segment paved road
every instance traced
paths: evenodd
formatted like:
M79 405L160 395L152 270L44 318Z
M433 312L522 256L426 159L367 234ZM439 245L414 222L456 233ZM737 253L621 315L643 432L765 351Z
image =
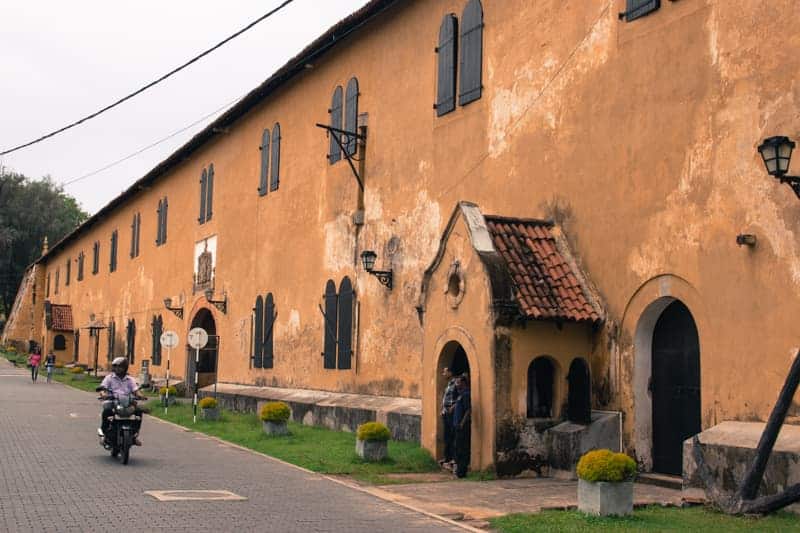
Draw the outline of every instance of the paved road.
M174 531L303 531L346 531L351 532L400 531L460 531L456 527L310 473L250 453L146 417L141 435L146 446L133 448L129 465L122 466L97 444L99 403L94 396L59 384L32 383L24 369L12 369L4 359L0 363L0 531L75 531L88 532L131 531L142 532L165 528ZM147 490L227 490L245 497L247 501L160 502L143 493Z

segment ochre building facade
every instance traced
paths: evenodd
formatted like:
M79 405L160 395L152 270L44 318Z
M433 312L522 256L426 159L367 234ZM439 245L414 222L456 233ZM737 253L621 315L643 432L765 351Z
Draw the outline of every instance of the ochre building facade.
M68 306L73 330L58 356L62 361L106 365L112 356L127 355L135 366L148 359L152 376L164 376L168 354L154 343L154 333L177 331L182 343L169 354L173 374L186 378L193 369L185 343L189 329L202 325L213 337L199 368L207 381L421 399L423 445L437 452L442 366L455 365L469 373L473 392L472 467L488 467L496 461L498 421L507 416L562 419L572 407L570 390L588 374L591 408L621 412L622 446L646 468L673 473L677 443L668 434L700 431L724 420L764 420L770 410L800 340L794 326L800 277L798 197L767 175L756 148L766 136L800 134L796 111L800 40L790 24L800 16L800 3L778 0L767 9L753 0L611 1L440 0L399 2L374 0L336 26L32 265L6 330L6 339L35 340L49 350L55 339L50 306ZM364 250L377 254L373 271L392 271L391 290L362 266ZM737 246L738 234L754 234L756 246Z

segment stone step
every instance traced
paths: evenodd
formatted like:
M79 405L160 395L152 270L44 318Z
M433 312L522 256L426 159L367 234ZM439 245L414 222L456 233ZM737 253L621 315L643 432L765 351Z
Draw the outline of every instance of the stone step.
M651 485L678 490L682 489L682 480L681 476L677 476L657 473L653 472L641 473L637 475L636 482L642 484Z

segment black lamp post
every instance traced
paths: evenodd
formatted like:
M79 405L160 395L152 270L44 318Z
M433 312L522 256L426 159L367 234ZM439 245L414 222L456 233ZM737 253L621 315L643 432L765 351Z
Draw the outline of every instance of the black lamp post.
M382 285L386 286L390 291L392 288L392 284L393 274L391 270L385 271L380 271L374 270L374 266L377 256L375 252L371 250L364 250L361 255L364 270L376 277Z
M795 148L795 143L785 136L774 136L766 139L759 145L758 150L764 162L768 174L778 179L780 183L787 183L800 199L800 177L787 175L793 149Z
M227 311L227 295L223 292L223 300L213 300L214 291L210 287L204 291L205 298L209 303L213 305L225 315Z

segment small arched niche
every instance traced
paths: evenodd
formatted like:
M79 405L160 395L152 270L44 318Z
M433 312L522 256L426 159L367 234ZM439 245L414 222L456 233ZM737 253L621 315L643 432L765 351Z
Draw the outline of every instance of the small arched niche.
M555 389L557 368L555 363L549 356L540 356L533 359L528 368L527 377L527 418L553 418L555 414Z

